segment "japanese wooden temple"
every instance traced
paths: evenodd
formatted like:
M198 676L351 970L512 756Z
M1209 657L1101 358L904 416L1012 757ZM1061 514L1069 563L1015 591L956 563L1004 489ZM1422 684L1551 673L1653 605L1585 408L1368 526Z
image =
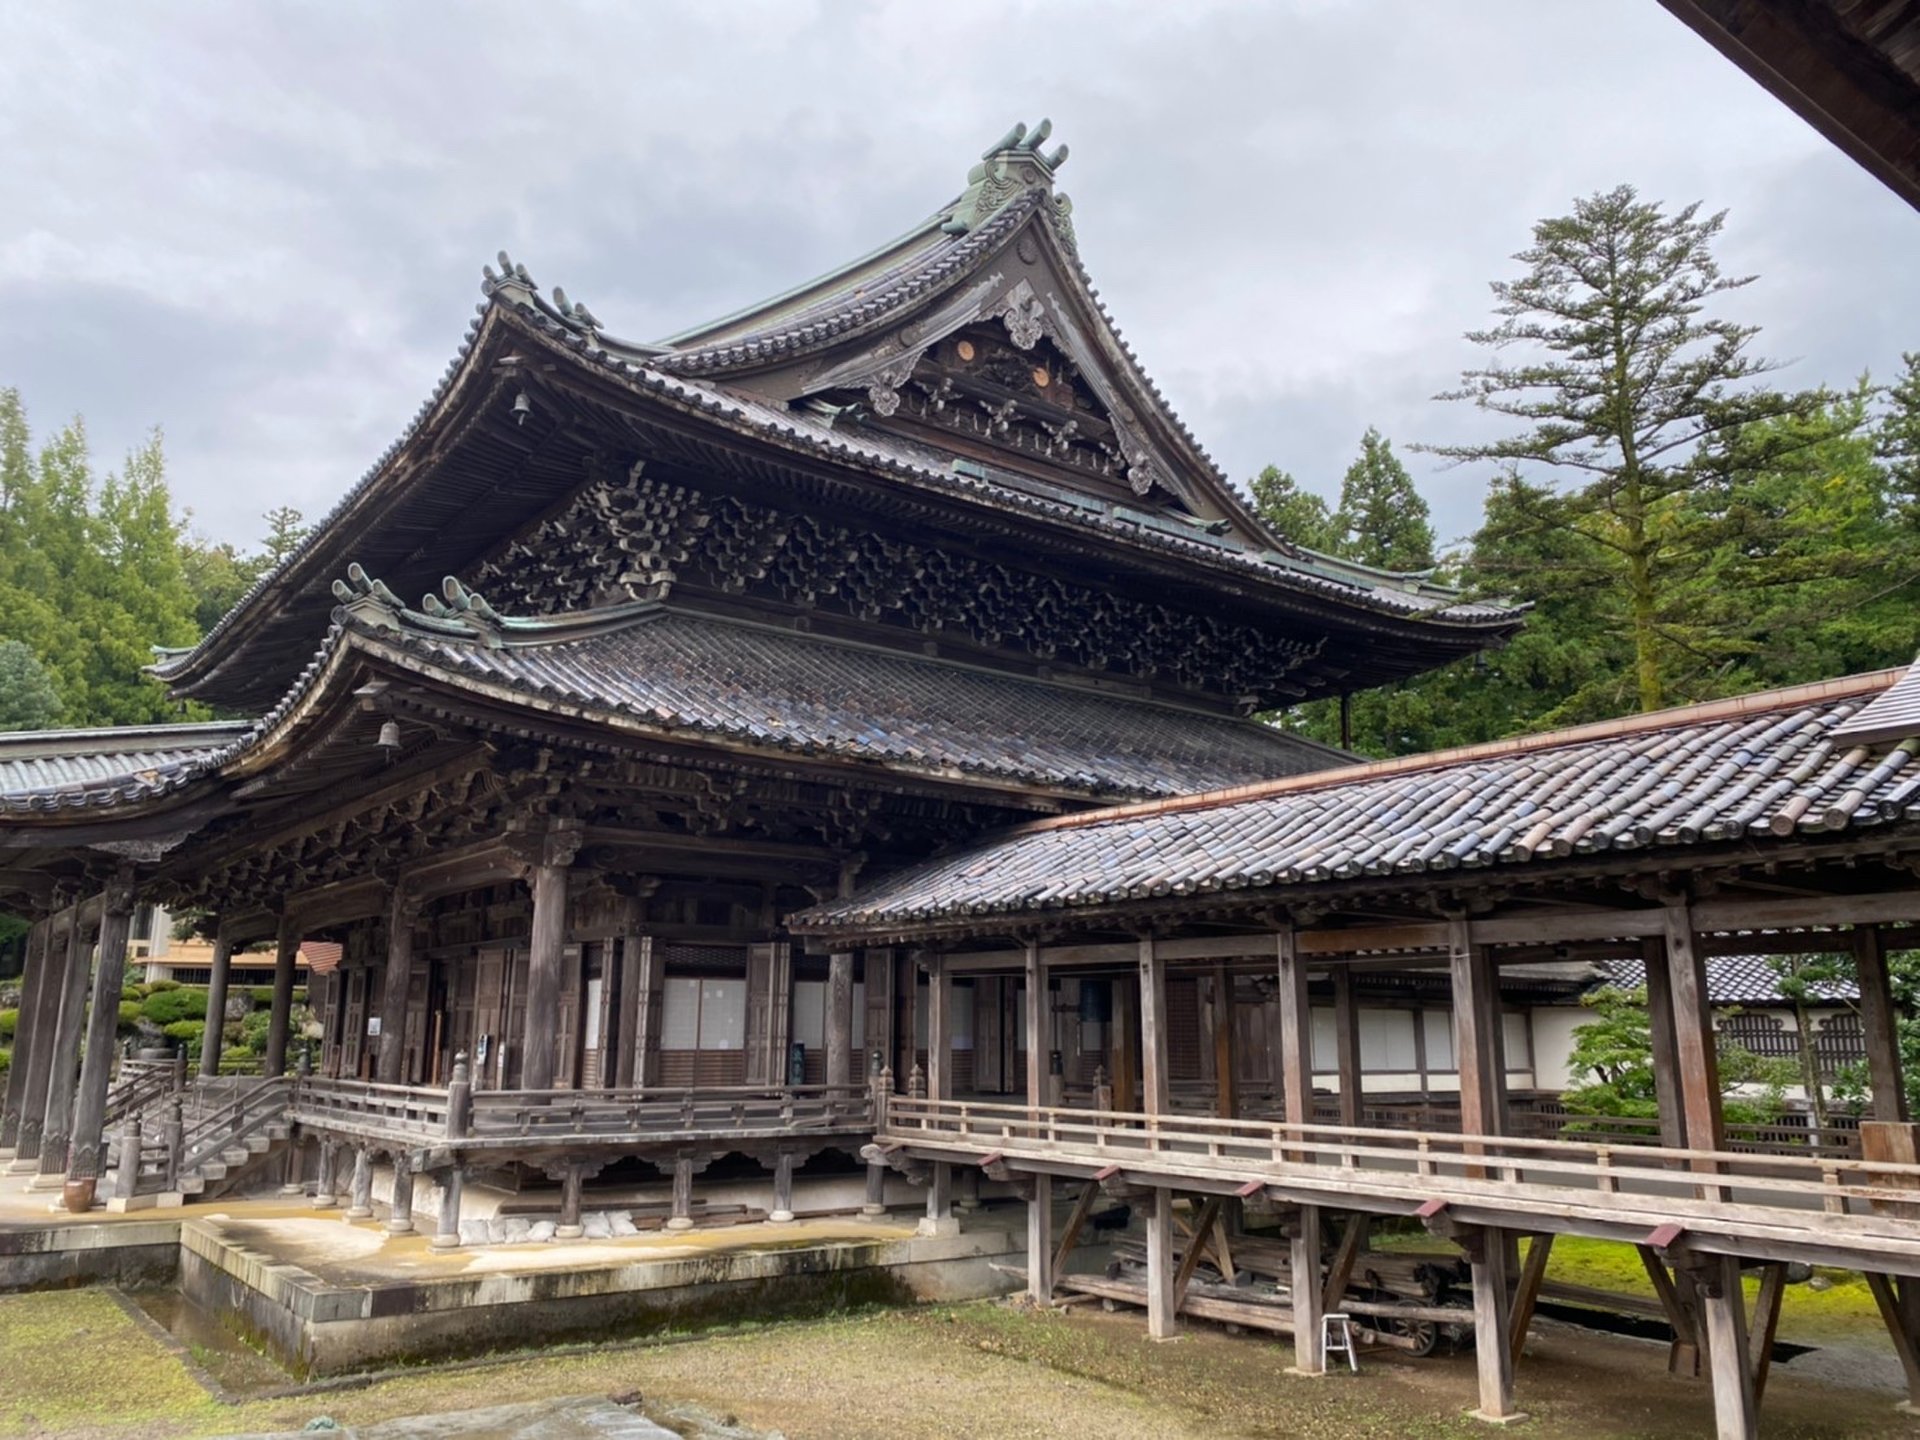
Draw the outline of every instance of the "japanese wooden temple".
M467 1188L558 1182L564 1230L598 1177L671 1176L673 1226L695 1223L703 1171L725 1156L758 1162L776 1222L794 1215L796 1171L836 1151L877 1209L891 1171L924 1185L929 1225L950 1224L955 1180L986 1177L1027 1197L1030 1290L1042 1299L1096 1196L1129 1195L1146 1217L1150 1329L1170 1334L1193 1267L1173 1260L1173 1197L1282 1206L1298 1271L1317 1266L1337 1215L1417 1215L1472 1256L1485 1416L1513 1414L1513 1362L1553 1234L1639 1243L1687 1352L1706 1357L1725 1434L1750 1434L1765 1362L1748 1340L1739 1269L1810 1260L1871 1271L1920 1396L1920 1191L1882 955L1920 921L1920 680L1894 671L1438 755L1368 764L1255 720L1256 713L1388 682L1504 641L1520 613L1304 550L1262 525L1166 404L1104 311L1084 270L1044 121L991 147L956 200L875 253L762 305L654 344L617 340L586 307L502 254L466 342L410 428L307 539L196 646L153 667L174 693L250 721L0 738L0 901L35 919L1 1138L15 1172L80 1206L184 1182L238 1138L273 1133L315 1196L411 1228L416 1178L432 1186L436 1244L457 1245ZM1858 1152L1755 1155L1728 1147L1702 968L1710 953L1852 949L1876 1106ZM1656 1146L1516 1137L1500 1003L1543 965L1622 955L1644 961L1664 1091ZM112 1061L129 916L142 900L206 914L216 947L201 1072L217 1084L229 957L265 941L278 957L264 1072L167 1145ZM1441 1130L1363 1112L1355 999L1387 977L1444 994L1455 1090ZM1291 1313L1300 1370L1318 1373L1323 1287L1297 1284ZM295 1033L295 957L304 940L340 948L311 980L314 1049ZM1333 1003L1338 1084L1314 1094L1310 996Z

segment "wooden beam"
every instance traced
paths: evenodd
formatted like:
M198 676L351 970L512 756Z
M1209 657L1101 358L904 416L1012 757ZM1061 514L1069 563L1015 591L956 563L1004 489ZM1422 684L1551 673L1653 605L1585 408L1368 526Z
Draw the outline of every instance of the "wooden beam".
M1516 1367L1522 1357L1526 1340L1545 1276L1555 1237L1551 1232L1532 1234L1514 1298L1510 1324L1511 1363Z
M1212 1033L1215 1083L1215 1115L1222 1118L1236 1118L1238 1113L1235 997L1233 975L1225 965L1215 965L1212 974Z
M1672 991L1676 1068L1671 1077L1680 1087L1688 1148L1717 1151L1723 1148L1722 1098L1711 1005L1704 960L1693 944L1694 922L1688 904L1676 903L1665 907L1665 950Z
M1051 1304L1053 1293L1053 1256L1051 1246L1052 1210L1052 1177L1044 1175L1031 1176L1033 1192L1027 1203L1028 1296L1035 1305Z
M1101 1193L1098 1182L1090 1180L1083 1184L1065 1225L1060 1233L1054 1253L1051 1271L1055 1277L1065 1273L1067 1261Z
M1906 1302L1914 1284L1912 1280L1898 1281L1883 1272L1867 1271L1865 1277L1901 1364L1907 1385L1909 1406L1920 1406L1920 1330L1912 1323L1911 1308Z
M1651 1057L1655 1077L1670 1077L1679 1074L1679 1060L1677 1055L1672 981L1664 939L1649 939L1643 942L1643 970L1646 980ZM1668 1083L1656 1084L1656 1101L1662 1145L1674 1149L1686 1149L1687 1120L1678 1086Z
M1051 1058L1048 966L1037 941L1029 941L1025 947L1024 966L1024 1027L1027 1035L1026 1056L1026 1089L1028 1106L1036 1113L1048 1104L1047 1082Z
M944 964L944 958L936 953L930 960L929 983L927 1062L928 1097L937 1100L952 1099L951 1031L953 981Z
M1774 1261L1765 1266L1755 1302L1753 1323L1750 1329L1752 1349L1754 1403L1757 1409L1761 1404L1770 1370L1785 1286L1785 1265Z
M1484 1227L1465 1237L1471 1272L1476 1343L1479 1405L1473 1413L1476 1418L1505 1424L1519 1418L1513 1403L1513 1352L1509 1342L1510 1316L1506 1266L1507 1248L1498 1233Z
M1326 1310L1337 1310L1349 1284L1358 1259L1365 1247L1372 1217L1365 1211L1350 1211L1345 1222L1339 1246L1329 1270L1323 1292L1323 1305Z
M1204 1200L1194 1222L1174 1280L1174 1307L1176 1312L1184 1302L1188 1287L1206 1249L1206 1240L1219 1218L1223 1197L1212 1195Z

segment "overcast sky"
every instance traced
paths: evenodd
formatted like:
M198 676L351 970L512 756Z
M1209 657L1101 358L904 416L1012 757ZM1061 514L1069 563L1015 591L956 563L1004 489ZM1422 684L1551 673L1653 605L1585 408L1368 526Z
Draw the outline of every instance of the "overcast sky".
M1400 3L876 4L117 4L8 4L0 57L0 385L20 388L38 432L84 412L101 461L113 464L150 425L165 427L174 492L204 533L251 544L272 504L323 515L402 429L454 353L478 297L479 267L503 246L541 282L587 302L616 335L656 338L793 285L906 229L961 189L968 165L1014 121L1053 117L1083 256L1124 332L1183 417L1237 481L1273 461L1330 495L1370 423L1401 444L1457 438L1485 425L1470 409L1432 400L1474 355L1461 333L1489 319L1487 280L1510 274L1533 221L1623 181L1652 198L1730 210L1721 258L1762 278L1728 302L1799 385L1891 374L1902 349L1920 348L1920 219L1651 0L1404 0ZM1474 528L1487 475L1407 455L1447 539Z

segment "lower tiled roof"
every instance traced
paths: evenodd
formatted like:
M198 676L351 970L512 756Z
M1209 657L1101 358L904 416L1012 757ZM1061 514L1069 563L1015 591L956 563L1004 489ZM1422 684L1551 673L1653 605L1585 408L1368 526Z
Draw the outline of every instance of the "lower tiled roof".
M1890 671L1444 753L1351 767L1245 789L1036 822L1005 838L904 871L849 898L804 911L789 921L798 930L877 935L972 917L1026 916L1163 897L1533 863L1557 857L1858 828L1920 816L1920 767L1913 738L1889 750L1837 741L1835 730L1899 677Z
M0 809L49 809L108 804L157 789L188 775L246 733L247 722L213 722L209 723L25 732L0 735Z
M1326 768L1344 758L1337 752L1262 724L707 616L662 610L653 618L566 643L490 647L413 631L401 632L406 653L460 677L677 734L902 766L933 775L977 776L1101 796L1165 796ZM396 633L375 630L376 642Z
M1791 1002L1782 992L1783 972L1774 965L1774 957L1762 955L1724 955L1704 957L1710 1003L1721 1006L1782 1006ZM1817 1006L1851 1002L1860 998L1857 981L1847 977L1807 982L1809 1002ZM1642 960L1623 958L1601 962L1607 983L1632 990L1646 984L1645 964Z

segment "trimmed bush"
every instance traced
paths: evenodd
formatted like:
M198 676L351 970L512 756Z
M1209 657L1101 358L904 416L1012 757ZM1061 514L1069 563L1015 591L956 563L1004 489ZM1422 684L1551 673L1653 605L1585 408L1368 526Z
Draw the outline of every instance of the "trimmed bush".
M256 1007L270 1007L273 999L273 989L272 985L250 987L249 992Z
M162 1028L182 1019L205 1019L207 1000L206 990L195 987L177 987L150 996L138 1007L143 1017Z
M259 1068L259 1056L251 1047L243 1045L225 1047L221 1055L219 1069L221 1074L240 1073L256 1073Z
M271 1024L270 1012L256 1011L244 1018L239 1025L241 1044L255 1052L263 1051Z
M0 1038L10 1039L16 1034L19 1014L18 1009L0 1010Z
M142 1006L139 1002L123 1001L118 1005L118 1028L122 1030L133 1030L143 1018Z
M149 995L183 988L180 982L168 978L152 981L145 985L145 989Z

